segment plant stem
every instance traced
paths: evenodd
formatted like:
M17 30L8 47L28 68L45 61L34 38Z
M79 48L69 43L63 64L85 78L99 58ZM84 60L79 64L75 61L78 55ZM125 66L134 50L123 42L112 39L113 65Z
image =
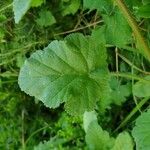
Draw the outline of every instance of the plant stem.
M41 131L47 128L51 128L49 127L51 126L47 125L35 131L29 136L25 142L25 145L27 145L27 144L33 136L40 132Z
M14 4L12 3L9 4L1 9L0 8L0 12L1 12L9 8Z
M127 123L133 116L138 110L139 112L139 110L149 99L149 97L145 97L147 98L142 99L139 104L137 104L134 108L129 114L121 123L115 130L114 132L118 131L118 130L127 124Z
M121 73L117 72L119 73L113 72L111 72L110 75L113 76L120 77L127 78L131 80L134 79L134 80L138 80L144 83L148 83L149 82L150 84L150 80L147 80L138 76L132 74L126 73Z
M90 27L94 26L103 22L103 20L99 20L99 21L92 23L82 27L77 28L70 30L59 33L53 35L55 36L67 34L79 31Z
M25 145L24 136L24 112L25 110L23 108L22 113L22 149L25 150L26 149Z
M141 69L136 66L126 58L122 55L118 53L118 55L123 61L124 59L124 63L125 62L133 68L140 72L142 72L142 73L150 75L150 72L145 71Z
M116 3L122 12L127 21L132 29L135 35L137 42L140 44L143 51L144 56L146 56L150 61L150 49L145 41L144 37L142 35L137 23L136 22L133 18L129 10L123 1L124 0L115 0Z

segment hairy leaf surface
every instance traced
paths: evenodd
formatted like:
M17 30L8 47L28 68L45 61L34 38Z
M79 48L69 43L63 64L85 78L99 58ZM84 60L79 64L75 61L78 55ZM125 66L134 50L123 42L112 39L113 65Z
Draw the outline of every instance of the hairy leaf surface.
M20 72L19 79L19 84L22 90L28 94L35 97L40 100L48 107L53 108L58 107L61 103L66 102L65 106L67 111L71 114L80 114L87 110L88 111L94 109L96 101L100 99L104 89L102 85L107 85L109 77L107 67L106 58L106 52L103 41L102 43L96 42L95 36L91 36L85 37L81 34L73 34L66 37L64 41L58 41L56 40L49 44L47 48L42 51L40 50L34 53L30 58L25 61L25 63Z

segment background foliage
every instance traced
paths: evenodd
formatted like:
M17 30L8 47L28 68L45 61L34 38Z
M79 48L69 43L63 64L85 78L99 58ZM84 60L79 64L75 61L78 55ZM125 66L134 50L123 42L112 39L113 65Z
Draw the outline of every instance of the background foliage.
M143 51L142 45L131 27L121 11L112 0L74 0L13 0L15 1L8 0L6 1L0 1L0 134L0 149L5 150L14 150L18 149L23 150L45 150L52 149L65 150L70 149L121 150L132 150L135 148L138 150L150 150L149 138L150 134L149 128L150 122L149 100L150 94L150 71L149 58ZM76 81L72 88L77 87L74 93L76 99L85 100L80 106L72 100L68 105L60 104L58 108L47 108L40 100L39 96L31 97L20 90L18 83L18 76L21 68L23 68L25 60L30 60L33 53L37 55L37 50L42 50L50 44L54 40L63 41L65 43L68 39L68 49L74 51L79 49L83 54L90 47L87 61L82 61L79 73L83 73L85 62L89 63L93 62L94 68L98 64L103 68L102 74L100 70L93 73L91 78L98 81L101 86L100 90L84 76L80 82ZM128 8L136 21L139 28L148 46L150 45L150 4L149 0L124 0ZM92 98L87 106L87 98L85 95L80 99L80 93L84 93L83 86L84 88L86 83L91 92ZM65 65L61 69L59 65L54 67L64 70L64 74L69 71ZM86 112L84 116L77 113L82 113L86 110L92 110L95 108L94 112ZM101 54L94 56L97 50L101 50ZM32 82L33 88L37 88L35 82ZM58 51L57 42L54 51ZM72 59L78 59L83 56L74 57ZM101 101L97 101L97 97L101 97ZM73 117L69 114L79 114ZM59 83L63 83L67 80L63 80ZM91 70L86 72L88 75ZM78 62L74 61L73 65ZM92 107L88 107L93 103ZM67 111L64 111L64 106ZM75 34L69 35L71 33Z

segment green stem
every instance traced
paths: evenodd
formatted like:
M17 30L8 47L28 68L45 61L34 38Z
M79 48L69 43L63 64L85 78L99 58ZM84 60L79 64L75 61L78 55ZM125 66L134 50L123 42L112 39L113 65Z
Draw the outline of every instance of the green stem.
M1 12L12 6L13 3L11 3L1 9L0 8L0 12Z
M129 10L123 1L124 0L115 0L116 3L122 12L124 16L128 22L133 31L135 35L135 36L140 44L143 51L143 52L148 59L150 60L150 50L146 42L145 41L144 37L143 37L139 28L136 22L133 18Z
M138 80L142 82L147 83L149 82L150 84L150 80L147 80L138 76L132 74L126 73L121 73L117 72L119 73L113 72L111 72L110 75L113 76L120 77L127 78L131 80L134 79L134 80Z
M39 132L51 126L47 125L35 131L29 136L25 142L25 145L27 145L27 144L33 136L37 134Z
M145 97L147 98L142 99L139 104L138 103L135 107L129 114L121 123L115 130L114 132L118 131L119 129L126 125L129 120L136 114L134 113L138 113L136 112L140 110L139 109L149 100L149 97Z

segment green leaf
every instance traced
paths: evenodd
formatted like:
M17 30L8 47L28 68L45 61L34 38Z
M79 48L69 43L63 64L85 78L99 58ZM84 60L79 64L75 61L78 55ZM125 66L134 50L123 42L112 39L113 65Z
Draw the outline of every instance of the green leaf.
M131 43L132 39L131 33L132 34L131 30L126 20L122 14L117 8L114 14L114 15L109 16L107 15L103 15L104 22L106 23L106 40L108 44L114 45L120 47L127 44Z
M149 4L150 2L149 0L142 0L143 4Z
M40 17L36 20L37 24L43 27L45 27L53 25L55 22L56 24L56 21L54 17L51 12L46 10L41 10L43 11L40 11L39 15Z
M107 76L106 77L106 73L104 70L102 73L101 71L101 76L99 74L97 77L95 76L96 79L97 78L98 81L101 77L101 81L102 81L101 83L102 87L101 85L102 89L100 90L102 91L101 95L101 99L99 103L98 102L99 106L99 109L101 113L104 113L107 108L108 108L112 101L110 100L110 96L111 90L109 82L107 82L111 79ZM105 36L105 26L103 26L101 27L95 28L92 32L92 37L94 37L98 43L104 43L102 44L106 45Z
M22 90L26 92L26 93L39 99L48 107L53 108L58 107L61 103L66 102L65 106L67 110L70 114L80 114L86 111L89 111L94 109L96 101L98 101L100 98L104 88L103 85L108 84L109 77L106 60L107 56L105 47L103 43L98 43L94 37L95 36L89 36L85 37L81 34L72 34L67 36L64 41L59 41L55 40L46 48L42 51L38 51L33 54L30 58L26 60L24 65L21 70L19 76L19 84ZM107 78L104 80L102 79Z
M70 0L70 1L66 3L67 2L63 2L61 7L62 7L63 10L62 13L63 16L70 14L75 14L79 8L81 3L81 1L79 0Z
M31 2L33 0L14 0L13 3L13 9L15 21L15 23L19 23L19 22L28 10L30 8Z
M37 7L41 5L44 1L45 0L13 0L13 9L14 15L15 23L19 23L19 22L26 13L30 8L31 7Z
M47 141L41 142L36 146L34 146L34 150L50 150L51 148L55 148L53 146L54 142L53 144L52 140Z
M146 82L140 81L136 82L133 86L133 94L138 97L149 97L150 95L150 76L146 76L144 79L148 81Z
M135 140L136 144L136 150L149 150L150 148L150 108L148 111L143 113L137 118L135 126L133 129L132 134Z
M115 141L115 143L112 149L110 150L133 150L134 145L133 142L132 138L131 137L128 132L122 132L124 133L120 133L117 137Z
M111 15L110 12L112 12L113 7L112 2L111 0L94 0L96 1L90 0L84 0L83 3L84 8L89 8L91 10L96 9L101 12L102 12L102 16L106 25L105 33L104 33L106 36L106 42L109 44L114 45L120 47L124 45L128 44L132 42L132 33L131 29L128 24L126 20L118 8L113 9L115 10Z
M110 86L112 90L110 98L111 97L112 104L113 103L119 105L120 105L124 102L126 101L126 97L128 97L131 93L132 91L131 84L127 83L128 84L121 85L118 79L116 78L111 78L110 83L111 81Z
M31 6L33 7L37 7L42 5L42 3L46 0L32 0Z
M87 145L90 150L107 150L111 149L114 143L114 139L110 137L108 132L103 130L98 124L97 120L94 118L96 117L94 113L95 112L86 112L84 115L84 126L87 122L88 123L88 127L87 125L85 126L86 136L85 135ZM90 118L89 120L88 116L89 114ZM93 115L93 120L92 118Z
M112 6L112 1L110 0L93 0L95 1L91 0L83 0L83 7L86 9L90 9L91 10L96 9L101 12L103 12L109 14L112 9L113 5Z
M144 5L139 8L137 12L137 15L144 18L150 18L150 4L146 4L148 5Z
M90 111L92 112L85 112L83 118L83 123L85 132L87 132L88 129L91 122L93 121L97 121L97 119L96 112L94 111Z

